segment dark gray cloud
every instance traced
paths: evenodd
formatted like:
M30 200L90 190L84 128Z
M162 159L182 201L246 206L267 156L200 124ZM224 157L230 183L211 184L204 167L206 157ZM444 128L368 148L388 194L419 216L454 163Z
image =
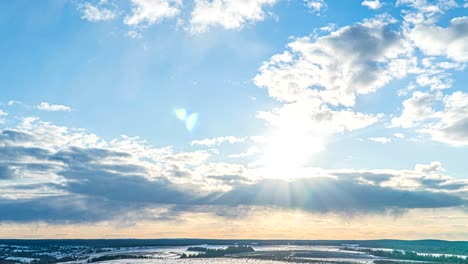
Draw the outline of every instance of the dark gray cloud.
M3 130L0 134L0 141L3 142L7 143L18 142L24 142L29 141L33 139L33 136L28 133L26 133L14 130L10 130L6 129L8 130Z
M378 185L393 178L395 175L387 173L379 173L367 172L364 172L360 173L336 173L333 175L340 176L351 178L360 178L362 179Z
M46 149L34 147L12 146L4 146L0 148L0 162L13 162L26 159L24 158L35 158L40 159L46 161L50 156L50 152Z
M146 208L144 206L132 203L117 203L108 201L104 199L74 195L64 195L58 196L40 197L32 199L0 199L0 221L5 222L21 222L25 223L30 222L41 221L55 224L64 223L73 223L94 222L106 220L111 220L115 219L120 220L133 217Z
M50 160L61 161L68 164L91 162L97 161L101 159L110 158L114 158L112 157L119 158L130 157L131 155L127 153L108 150L106 149L94 148L90 148L86 149L77 147L71 147L67 149L59 151L49 157Z
M401 190L359 183L351 180L328 178L313 178L309 179L298 179L293 181L277 180L264 180L254 184L240 186L209 201L214 204L225 205L242 205L275 206L285 208L301 209L314 212L343 212L347 213L362 212L379 212L391 209L436 208L459 206L465 202L457 196L442 193L438 193L426 191L413 191Z
M89 196L103 197L110 200L117 201L139 202L146 203L157 203L172 204L185 203L195 198L195 193L187 186L173 184L169 180L159 177L154 180L150 180L140 175L131 175L108 172L90 167L92 168L68 168L59 174L70 180L63 188L69 192Z

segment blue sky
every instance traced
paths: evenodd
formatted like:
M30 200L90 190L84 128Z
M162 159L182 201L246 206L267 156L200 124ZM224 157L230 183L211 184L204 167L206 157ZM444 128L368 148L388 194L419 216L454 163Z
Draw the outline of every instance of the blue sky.
M0 205L11 211L11 217L0 218L8 228L0 228L0 237L26 237L33 224L41 223L47 226L36 231L38 237L54 236L45 230L64 230L76 224L89 231L109 221L116 228L103 233L110 235L132 233L130 226L119 230L122 221L163 225L200 212L216 220L226 208L244 215L240 208L262 206L279 217L298 209L304 218L329 217L339 222L353 210L369 223L391 221L391 212L403 210L402 222L410 223L415 215L438 215L445 209L465 220L468 189L466 158L468 154L468 80L466 66L468 59L468 2L451 0L425 1L241 0L89 0L0 2L0 30L4 36L0 44L0 111L0 188L4 193ZM317 204L324 197L303 195L313 193L321 186L336 186L335 191L356 202L338 207L332 200ZM298 204L283 197L263 197L263 189L281 192L284 184L297 191L299 184L312 188L291 195L305 200ZM467 238L468 234L448 229L439 233L420 233L414 237ZM127 211L131 214L145 215L142 219L133 216L123 220L112 213L107 218L97 217L98 212ZM190 128L174 114L182 109L193 116ZM191 216L192 221L173 236L182 236L201 223ZM25 216L21 211L38 203L44 208ZM83 211L70 210L74 205L73 199L82 199ZM376 236L385 236L385 227L376 224ZM403 194L414 199L416 205L399 200ZM122 190L125 200L118 200L112 193ZM262 215L250 214L239 218L245 221ZM247 234L239 222L237 237ZM382 201L376 209L365 200ZM173 200L184 189L188 197ZM151 189L162 192L161 196L153 197ZM252 193L257 194L258 203L249 198ZM358 195L357 189L367 194L368 198ZM184 211L173 207L190 206ZM267 233L258 233L264 237L273 237ZM406 238L403 229L398 237Z

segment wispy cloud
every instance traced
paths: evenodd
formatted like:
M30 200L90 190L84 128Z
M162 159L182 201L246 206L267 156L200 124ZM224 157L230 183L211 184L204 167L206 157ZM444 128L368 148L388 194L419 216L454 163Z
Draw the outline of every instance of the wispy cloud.
M208 139L196 140L192 141L191 144L192 146L196 145L207 146L213 146L218 145L218 146L226 142L231 144L243 142L245 141L245 138L241 138L230 136L224 136L226 137L206 138Z
M319 14L327 8L327 2L326 4L325 0L304 0L306 6L313 12Z
M47 111L63 111L68 112L72 110L70 107L64 105L56 104L50 104L46 102L41 102L40 104L36 106L38 108L36 109Z
M392 140L391 138L383 137L372 137L370 138L369 139L369 140L377 143L386 144L391 142Z
M195 0L195 6L191 14L189 31L194 32L204 32L213 27L219 27L227 29L242 29L246 24L262 21L265 17L265 8L276 3L276 0L252 0L248 1L228 0L216 0L212 1L204 0Z
M132 9L131 13L126 16L124 20L124 23L131 26L146 26L155 24L160 22L165 19L170 18L177 16L180 12L181 0L131 0L132 5Z
M381 8L382 6L381 2L379 1L381 0L365 0L360 4L363 6L365 6L373 10L376 10Z
M117 16L117 12L113 10L103 7L99 5L94 5L88 2L83 3L78 5L78 9L81 13L82 14L81 18L87 20L91 22L97 22L111 20L116 18Z

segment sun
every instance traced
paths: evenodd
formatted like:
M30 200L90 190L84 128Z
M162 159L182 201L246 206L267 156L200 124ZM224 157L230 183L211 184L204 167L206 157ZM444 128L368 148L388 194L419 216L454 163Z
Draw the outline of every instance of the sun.
M271 135L267 136L263 148L263 154L260 160L261 176L265 178L277 178L286 179L302 177L304 176L304 170L308 163L310 163L315 153L323 150L325 143L325 137L321 135L302 129L283 128L272 131Z

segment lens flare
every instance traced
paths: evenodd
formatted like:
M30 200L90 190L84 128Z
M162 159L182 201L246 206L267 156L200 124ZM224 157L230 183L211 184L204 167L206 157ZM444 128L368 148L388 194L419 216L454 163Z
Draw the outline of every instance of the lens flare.
M194 128L198 120L198 114L196 113L192 113L186 118L185 122L186 128L190 131Z
M174 115L175 113L176 118L185 123L185 126L188 131L192 131L196 125L198 120L198 113L191 113L189 114L187 110L184 108L178 108L174 110Z
M187 112L186 109L182 108L179 108L174 111L176 116L179 120L183 121L185 120L187 116Z

